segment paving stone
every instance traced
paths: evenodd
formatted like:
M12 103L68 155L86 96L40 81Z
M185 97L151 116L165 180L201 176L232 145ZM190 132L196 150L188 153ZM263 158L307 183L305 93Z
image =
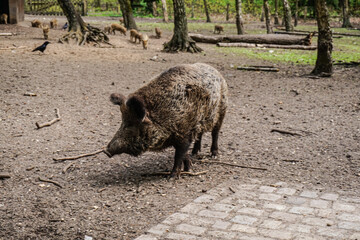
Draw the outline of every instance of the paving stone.
M288 222L295 222L299 220L300 218L300 216L296 214L287 213L278 211L273 212L270 216L272 218Z
M309 225L322 226L330 226L334 225L334 221L329 219L320 218L312 217L307 217L302 220L302 222Z
M237 224L233 224L230 229L232 231L234 231L246 233L256 233L257 229L258 228L248 226L248 225Z
M267 186L261 186L259 189L259 191L268 193L272 193L276 191L277 189L278 188Z
M356 210L356 207L352 205L348 204L341 203L335 202L333 205L333 209L338 211L353 212Z
M236 203L237 206L242 207L253 207L257 206L257 203L255 201L245 200L241 200L239 199Z
M212 228L216 229L220 229L224 230L228 228L231 224L232 223L228 222L219 220L215 222L212 226Z
M334 211L335 210L329 209L317 209L316 211L316 215L317 217L330 218L330 219L335 218L336 214Z
M309 200L303 197L291 196L286 199L286 203L296 205L302 205L306 203Z
M297 190L292 188L281 188L279 189L278 189L276 193L278 194L287 195L293 195L295 194Z
M193 201L196 203L210 203L216 200L217 198L218 197L211 195L208 194L200 196Z
M359 240L360 238L360 232L356 233L355 233L350 236L349 240Z
M343 221L345 222L339 222L338 227L342 229L345 229L359 231L360 233L360 223L354 222L349 222Z
M227 213L231 211L235 208L235 206L228 204L224 204L216 203L218 204L213 204L215 205L211 206L211 209L218 211L225 212Z
M312 228L313 228L312 226L300 224L290 224L286 229L289 231L305 233L310 233Z
M317 198L318 196L318 192L314 191L310 191L307 190L303 191L300 195L301 197L312 198Z
M254 208L242 208L240 209L236 212L249 215L257 216L261 216L264 212L264 210L262 210Z
M187 214L180 213L177 213L173 214L163 221L163 224L169 225L176 224L180 223L180 222L189 217L189 215Z
M327 227L328 228L322 228L318 229L317 233L323 236L330 237L338 239L345 239L346 231L337 229L335 229Z
M251 225L255 223L257 220L258 222L258 218L246 216L247 215L238 215L236 216L232 219L230 220L233 222L246 225Z
M293 239L294 240L329 240L328 238L317 236L319 235L303 234L298 234L300 235L295 235Z
M259 236L255 236L253 235L249 236L245 236L241 234L238 237L239 240L275 240L277 239L265 237Z
M138 237L134 240L156 240L159 238L154 237L156 236L146 235L142 235Z
M360 222L360 215L351 214L347 213L343 213L339 215L338 216L337 218L341 220L345 221Z
M170 233L164 237L166 238L164 239L180 240L199 240L202 238L195 237L197 236L183 234L175 233Z
M223 219L225 218L230 214L223 212L208 210L203 210L198 213L199 217L200 216L212 218L218 218Z
M196 213L205 208L206 207L202 204L193 203L189 203L189 204L182 208L180 211L184 213L196 214Z
M312 208L306 207L302 207L294 206L296 207L292 207L289 211L291 213L306 215L309 215L314 213L314 209Z
M273 194L269 193L270 194L261 194L259 195L259 199L271 201L276 201L282 198L282 196L277 194Z
M207 229L202 227L186 224L181 224L176 227L176 231L178 231L188 233L194 235L199 235L203 234L206 230Z
M275 209L273 210L281 211L286 209L288 207L285 205L270 203L265 203L264 206L264 208Z
M216 220L217 219L212 218L208 218L196 216L191 216L191 217L184 220L183 223L185 223L198 226L204 227L208 227L214 224Z
M315 200L311 200L310 203L310 207L319 208L324 209L329 208L330 204L330 202L329 201L314 199Z
M216 238L217 239L236 239L236 233L231 232L219 231L209 231L208 234L209 235L212 237Z
M149 229L148 232L153 234L156 235L161 235L163 234L170 229L170 226L162 224L159 224Z
M264 220L264 221L260 226L260 227L270 229L280 229L282 227L283 223L282 221L272 220Z
M289 231L281 230L274 230L262 229L257 230L263 235L267 237L276 238L274 239L288 240L292 239L293 234Z
M322 199L333 201L336 201L338 199L339 195L334 193L326 193L322 195L319 197Z

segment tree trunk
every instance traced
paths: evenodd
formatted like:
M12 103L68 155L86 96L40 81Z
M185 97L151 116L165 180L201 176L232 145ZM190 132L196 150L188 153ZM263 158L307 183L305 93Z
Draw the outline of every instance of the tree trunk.
M333 47L332 38L332 34L329 22L329 14L327 9L325 0L315 0L315 2L317 17L318 30L319 34L318 39L318 47L316 64L314 69L310 74L317 75L325 75L329 76L333 74L332 51Z
M63 37L59 39L59 42L69 42L70 39L74 39L78 45L82 45L89 42L94 42L98 44L103 43L107 43L108 45L109 38L99 29L86 24L81 17L76 11L73 4L72 4L71 0L58 0L58 3L63 11L67 19L69 27L68 28L68 33L63 36Z
M207 22L211 22L210 15L209 16L209 11L207 3L207 0L203 0L204 2L204 7L206 15L207 20L205 21Z
M275 7L274 20L274 25L279 25L278 9L278 0L275 0L274 3L275 3Z
M298 0L295 0L295 13L294 22L294 26L295 28L298 24Z
M264 10L265 18L267 33L269 34L273 32L272 29L270 19L269 7L268 0L263 0L263 6Z
M188 36L188 31L186 14L184 0L173 0L174 14L174 33L171 40L164 44L164 51L169 52L185 51L194 53L204 51L200 47L196 46L195 41Z
M290 6L288 2L288 0L283 0L284 10L284 20L286 31L293 31L293 26L291 22L291 11Z
M197 0L192 0L191 3L191 18L194 18L194 9L195 1Z
M152 4L152 13L154 17L157 17L158 15L157 10L157 6L156 1L153 1Z
M304 37L287 35L277 34L264 34L242 35L235 35L211 36L207 36L200 34L190 34L190 37L197 42L207 43L211 43L215 44L221 42L243 42L247 43L266 44L289 45L301 45L310 46L311 44L313 34L309 34L308 36Z
M161 0L162 4L163 16L163 22L167 23L169 20L168 21L168 16L167 7L166 0Z
M230 3L227 3L226 6L226 21L229 21L229 11Z
M130 0L118 0L121 7L122 12L123 16L124 22L125 27L129 30L130 29L137 29L137 26L133 16L133 13Z
M304 24L306 22L307 18L307 6L304 6ZM306 3L305 2L305 4L306 4Z
M341 0L342 9L342 13L343 21L342 28L352 28L352 26L350 22L349 9L349 1L347 0Z
M236 20L237 34L241 35L244 34L244 30L242 17L242 13L241 0L235 0L236 15L235 20Z
M265 19L264 14L264 8L262 4L261 12L260 21L263 22L264 22L264 17Z

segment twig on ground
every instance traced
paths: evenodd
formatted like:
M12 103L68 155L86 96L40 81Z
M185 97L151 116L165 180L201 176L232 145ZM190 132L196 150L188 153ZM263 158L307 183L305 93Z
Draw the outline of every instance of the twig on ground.
M273 67L255 67L257 66L249 67L244 67L238 66L237 69L240 70L255 71L262 71L275 72L279 72L279 68Z
M9 178L11 177L9 173L4 172L0 172L0 179L4 179Z
M62 172L65 174L70 167L75 163L73 162L72 162L68 164L64 167Z
M52 183L53 184L57 186L58 187L63 188L63 186L57 182L52 180L46 179L44 179L40 177L37 179L42 182Z
M231 187L229 187L229 189L232 193L236 193L236 191Z
M282 134L286 134L294 136L303 136L303 135L296 133L284 130L276 129L272 129L271 132L277 132Z
M267 170L266 168L254 167L240 165L231 163L215 161L211 160L201 160L197 162L204 163L208 163L224 165L232 166L236 167L252 169L257 170L261 170L265 171Z
M285 159L281 161L294 163L301 162L301 160L295 160L289 159Z
M103 150L105 149L101 149L94 152L85 154L83 154L79 155L70 157L58 158L53 158L54 161L59 161L74 160L85 157L92 156L98 154L105 151Z
M61 119L59 112L59 110L57 109L55 109L56 114L56 118L55 118L49 122L46 122L42 124L40 124L37 122L35 123L37 127L37 129L39 129L45 127L50 126L58 121L62 120Z
M198 176L199 175L205 174L209 171L202 171L200 172L195 173L191 172L181 172L180 175ZM171 172L155 172L157 173L144 174L147 175L152 175L150 176L159 175L171 175Z

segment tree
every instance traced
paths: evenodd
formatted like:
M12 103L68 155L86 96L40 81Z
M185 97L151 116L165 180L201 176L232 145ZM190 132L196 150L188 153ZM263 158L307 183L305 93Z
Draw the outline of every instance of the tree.
M71 0L58 0L58 3L63 11L67 19L69 27L68 28L68 33L63 36L63 37L58 40L61 42L69 42L70 39L74 39L78 45L82 45L89 42L94 42L98 44L103 43L108 43L109 39L101 30L97 28L85 23L81 17L76 11L73 4L72 4Z
M273 33L270 21L270 16L269 7L268 0L263 0L263 4L265 19L266 24L267 34Z
M286 31L293 31L293 26L291 22L291 13L290 4L289 6L288 0L283 0L284 10L284 19L285 27Z
M317 16L318 32L318 43L317 58L315 67L311 74L316 75L322 75L329 76L333 73L332 54L333 45L332 40L332 34L329 22L329 14L327 9L325 0L315 0L315 4Z
M204 2L204 7L206 15L207 20L205 21L207 22L211 22L210 15L209 16L209 11L208 7L207 0L203 0Z
M274 23L275 25L279 25L278 10L278 0L275 0L274 2L275 6L274 21Z
M162 4L163 16L163 20L166 24L169 20L168 19L167 7L166 0L161 0Z
M294 26L295 28L298 24L298 0L295 0L295 13L294 22Z
M227 2L226 5L226 21L229 21L229 14L230 2Z
M188 31L186 14L184 0L173 0L174 16L174 33L171 40L164 44L164 51L169 52L185 51L195 53L203 51L200 47L196 46L196 43L188 35Z
M341 0L342 14L343 21L342 26L342 28L352 28L352 26L350 22L349 9L349 0Z
M120 5L123 17L125 27L128 29L137 29L137 26L133 16L133 13L130 0L118 0L118 1Z
M237 29L237 33L240 35L244 34L244 30L242 17L242 13L241 0L235 0L236 15L235 18Z

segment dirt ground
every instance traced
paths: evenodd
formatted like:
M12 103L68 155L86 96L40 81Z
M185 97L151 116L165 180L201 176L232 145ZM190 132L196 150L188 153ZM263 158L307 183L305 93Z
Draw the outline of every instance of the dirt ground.
M50 32L50 44L44 54L30 52L43 42L41 29L29 28L33 16L27 16L25 21L18 26L0 25L0 32L14 32L16 36L0 37L0 153L0 172L8 172L12 178L0 180L0 239L84 239L85 234L96 239L133 239L186 204L213 187L231 178L243 183L253 179L264 181L272 180L301 183L308 188L342 190L349 195L360 195L360 67L353 68L335 67L335 75L330 78L311 79L303 76L311 72L314 66L301 66L289 64L278 64L279 73L257 72L246 72L233 69L230 65L272 65L272 63L219 52L214 45L199 44L206 52L199 54L180 53L170 54L161 52L162 44L170 39L172 32L165 32L162 39L150 38L148 50L129 42L129 36L111 35L110 40L117 48L80 47L60 44L56 41L64 32L60 30ZM163 176L150 176L156 172L170 170L173 164L174 149L168 149L159 153L148 152L139 157L132 157L125 154L109 158L103 154L71 161L56 163L52 158L76 155L95 151L106 145L120 126L121 116L118 108L110 103L109 96L114 92L129 94L166 69L177 64L204 62L216 67L229 82L229 107L220 136L220 161L268 169L264 171L243 168L194 162L193 168L195 172L209 170L206 174L199 176L184 176L177 180L169 180ZM35 124L53 120L56 108L60 110L61 120L51 126L37 130ZM208 159L210 138L208 133L204 138L202 154ZM301 134L294 136L271 132L274 128ZM60 184L62 188L53 184L39 181L39 177L52 180ZM11 50L2 49L14 46L18 47ZM34 92L37 96L23 96ZM60 19L60 26L66 20Z

